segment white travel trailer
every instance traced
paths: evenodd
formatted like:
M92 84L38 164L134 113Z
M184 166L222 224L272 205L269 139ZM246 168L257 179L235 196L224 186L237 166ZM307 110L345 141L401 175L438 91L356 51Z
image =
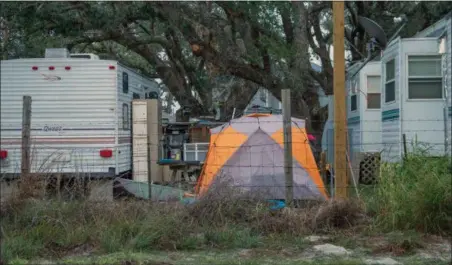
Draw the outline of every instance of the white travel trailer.
M156 82L113 60L102 60L94 54L69 54L66 49L47 49L45 58L1 60L1 173L3 177L13 176L21 171L21 135L23 95L32 96L31 136L32 140L31 173L75 173L95 178L102 177L113 177L131 172L132 167L131 106L132 99L158 97L159 88Z
M373 174L378 164L366 165L374 161L378 162L381 149L380 89L381 71L380 61L371 61L360 69L361 63L357 63L347 69L346 84L346 88L347 98L346 102L347 108L347 122L349 149L349 157L351 161L354 175L356 180L368 182L368 178L374 176L367 176ZM329 113L322 138L322 148L326 155L326 163L333 164L334 160L334 147L333 143L334 135L334 107L333 96L330 96L330 100L328 105Z
M348 128L353 131L352 138L352 150L354 154L361 153L379 153L381 150L381 130L380 97L380 91L381 70L380 61L373 61L368 63L355 75L351 78L347 78L347 86L348 90L347 101L347 108ZM354 73L354 69L358 68L360 64L358 64L350 69L348 76Z
M442 55L443 86L444 90L445 105L444 108L444 115L446 123L445 132L446 137L445 142L445 152L452 156L452 12L449 12L445 17L431 26L416 34L413 38L434 37L438 38L439 45L438 49L438 53Z
M413 140L428 146L431 156L441 156L450 152L451 144L450 138L451 80L451 13L446 17L431 27L419 33L413 38L399 38L391 42L385 50L381 59L382 63L382 140L383 144L382 161L387 162L397 162L402 158L404 151L404 146L406 142L407 152L411 151Z
M348 69L347 80L347 120L348 129L351 133L350 140L351 146L350 157L355 178L357 180L364 183L371 183L375 181L378 170L381 148L381 119L380 98L381 90L380 86L381 80L381 65L380 61L371 61L361 68L358 73L354 72L360 67L361 63L356 64Z

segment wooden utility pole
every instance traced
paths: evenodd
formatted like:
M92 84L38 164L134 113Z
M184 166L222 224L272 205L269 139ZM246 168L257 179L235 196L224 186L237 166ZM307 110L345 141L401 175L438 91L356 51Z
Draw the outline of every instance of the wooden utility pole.
M344 30L344 1L333 1L333 23L334 29L333 33L334 59L334 127L335 125L334 134L334 169L336 189L336 196L343 199L347 198L348 185L347 172L347 159L346 161L347 148L346 141L347 143L346 104L345 81L345 61Z
M286 194L286 204L291 206L293 202L293 165L292 148L291 111L291 98L289 89L282 89L282 95L283 117L283 123L284 145L284 170L285 174Z
M21 163L21 177L23 177L30 173L30 165L31 143L31 108L32 100L30 96L23 96L23 105L22 126L22 130Z

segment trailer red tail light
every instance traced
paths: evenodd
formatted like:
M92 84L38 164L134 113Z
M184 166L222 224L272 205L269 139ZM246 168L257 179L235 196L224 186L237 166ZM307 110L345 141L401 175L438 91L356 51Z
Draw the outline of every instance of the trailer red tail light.
M70 66L66 66L65 69L66 70L70 70L72 68Z
M109 68L110 70L114 70L115 68L115 66L114 65L110 65Z
M38 67L37 66L33 66L32 69L34 71L38 70Z
M6 150L0 150L0 159L6 159L8 155L8 151Z
M53 66L49 66L48 70L49 69L50 70L54 70L56 68Z
M112 157L113 153L112 150L108 149L102 149L104 150L100 150L99 155L100 153L100 156L104 158L108 158Z

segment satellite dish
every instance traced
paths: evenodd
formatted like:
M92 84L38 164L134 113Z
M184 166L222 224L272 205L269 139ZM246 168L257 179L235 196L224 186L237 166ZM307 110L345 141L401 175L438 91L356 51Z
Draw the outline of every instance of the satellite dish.
M381 26L379 25L374 21L368 18L360 16L358 16L358 21L360 26L363 27L366 32L372 37L376 40L379 45L383 49L386 47L387 43L387 38L385 33Z

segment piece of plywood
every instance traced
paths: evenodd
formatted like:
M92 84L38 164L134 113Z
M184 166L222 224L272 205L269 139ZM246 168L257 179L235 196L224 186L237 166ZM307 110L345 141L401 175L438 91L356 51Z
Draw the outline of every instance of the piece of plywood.
M150 156L148 159L150 166L151 176L152 182L162 182L162 168L158 163L161 158L160 146L161 140L162 127L161 120L162 117L161 112L161 104L160 100L156 99L148 99L147 102L147 119L148 137L148 141L150 149Z
M134 100L132 103L132 124L133 138L132 136L133 152L132 154L133 158L133 181L147 182L148 180L147 141L148 141L147 130L148 132L147 123L147 100Z

